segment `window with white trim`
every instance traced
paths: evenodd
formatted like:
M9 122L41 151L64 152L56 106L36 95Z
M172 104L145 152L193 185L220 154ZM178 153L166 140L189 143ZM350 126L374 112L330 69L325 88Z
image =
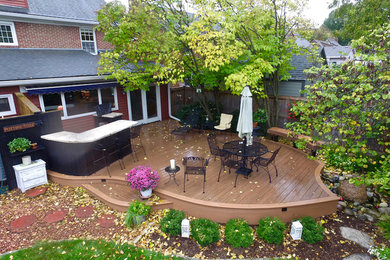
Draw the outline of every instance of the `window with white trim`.
M91 115L95 113L95 108L98 104L107 103L112 103L112 110L118 110L117 93L116 88L102 88L100 89L84 90L68 92L55 93L45 94L39 95L41 107L44 112L55 110L62 110L63 119L73 118Z
M96 54L96 47L95 34L93 29L87 28L80 28L80 34L82 46L82 49L93 54Z
M4 22L0 21L0 46L16 46L18 45L15 28L13 22Z
M0 116L5 116L14 115L16 114L16 110L14 101L13 96L12 94L2 94L4 95L0 95Z

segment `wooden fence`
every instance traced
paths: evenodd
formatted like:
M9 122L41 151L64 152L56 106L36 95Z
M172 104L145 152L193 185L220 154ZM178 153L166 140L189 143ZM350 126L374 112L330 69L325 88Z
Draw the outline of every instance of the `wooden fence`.
M175 88L171 88L171 98L172 114L176 115L180 109L182 109L186 105L188 105L198 101L197 95L193 89L188 87L177 87ZM222 112L227 113L231 113L236 110L239 110L240 106L240 95L233 95L229 92L218 92L219 100L222 105ZM283 127L287 121L288 115L288 104L300 100L305 100L305 98L297 97L279 96L279 107L280 113L279 124L278 122L279 127ZM206 93L207 100L215 103L215 94L210 91ZM256 111L258 107L258 102L253 100L253 111ZM274 98L270 96L271 108L271 113L273 113L273 103ZM261 100L259 104L262 104Z

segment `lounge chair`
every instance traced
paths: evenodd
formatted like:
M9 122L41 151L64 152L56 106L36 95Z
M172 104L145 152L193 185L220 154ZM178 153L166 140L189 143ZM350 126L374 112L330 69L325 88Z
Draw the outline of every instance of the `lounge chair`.
M220 122L220 124L214 127L215 129L223 131L223 130L227 130L231 128L231 124L233 117L233 115L229 114L221 113Z

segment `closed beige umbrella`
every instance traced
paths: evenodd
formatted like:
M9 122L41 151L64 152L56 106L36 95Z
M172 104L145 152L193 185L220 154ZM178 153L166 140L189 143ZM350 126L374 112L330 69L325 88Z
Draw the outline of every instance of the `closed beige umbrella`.
M246 86L241 93L240 113L239 116L237 127L238 137L242 138L246 137L247 143L247 145L252 145L253 120L252 99L252 95L250 91L249 86Z

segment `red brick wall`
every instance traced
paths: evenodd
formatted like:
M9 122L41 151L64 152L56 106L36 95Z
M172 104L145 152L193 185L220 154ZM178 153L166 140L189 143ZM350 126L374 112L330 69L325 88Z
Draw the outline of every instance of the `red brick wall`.
M97 44L97 48L99 49L103 49L105 50L109 49L113 49L113 46L109 43L105 41L104 40L104 33L99 31L95 31L96 40Z
M14 22L15 28L16 33L18 41L18 46L0 46L0 48L54 48L77 49L82 49L81 45L80 32L79 27L73 26L65 26L55 25L41 24L18 22ZM104 33L96 31L96 40L98 49L112 49L112 46L108 43L104 41Z
M56 25L38 24L29 23L15 22L15 28L18 41L18 48L60 48L81 49L81 44L79 28L80 27L60 26Z
M4 5L17 7L21 7L28 8L28 1L26 0L0 0L0 5Z

